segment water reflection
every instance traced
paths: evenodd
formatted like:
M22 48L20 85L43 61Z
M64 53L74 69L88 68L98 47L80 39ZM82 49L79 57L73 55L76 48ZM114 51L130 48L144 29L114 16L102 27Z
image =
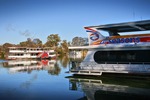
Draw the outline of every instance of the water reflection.
M11 61L4 62L3 65L6 69L7 67L9 71L9 73L13 74L12 73L22 72L26 72L30 73L35 70L47 70L49 74L56 75L58 75L60 72L60 68L56 60L9 60Z
M60 62L63 67L66 68L68 65L70 59L68 55L64 55L64 56L59 57Z
M43 60L39 61L35 60L13 60L5 62L1 65L0 70L0 79L1 83L0 88L0 99L6 99L13 100L11 99L36 100L70 100L118 100L116 99L125 100L131 99L136 100L143 100L148 99L150 100L150 81L149 77L147 78L142 79L138 78L129 78L123 77L116 75L103 75L99 77L81 76L73 76L69 77L65 78L66 76L70 76L70 74L64 72L68 71L68 67L67 63L70 61L74 61L70 63L70 68L72 63L75 65L73 66L78 66L79 63L74 63L75 62L82 62L82 59L70 59L66 56L63 57L62 57L57 60ZM8 74L6 70L8 70L9 74ZM67 78L69 78L69 83L67 79ZM14 73L16 74L11 74Z
M20 89L21 88L29 89L30 87L38 77L38 75L37 74L33 75L29 80L27 80L20 85Z
M29 60L30 59L24 60L10 60L3 62L3 67L8 68L9 72L10 73L25 72L30 73L35 70L39 71L42 70L47 70L48 73L52 75L59 75L61 71L61 67L66 68L68 67L69 60L70 60L68 56L63 56L61 57L57 58L59 59L45 60L31 60L33 59Z
M79 99L82 100L150 100L150 88L149 83L150 85L149 76L146 78L148 76L133 76L125 74L112 74L108 73L110 74L104 74L101 76L97 77L83 76L78 77L76 75L74 76L69 77L68 76L70 85L69 84L69 89L73 91L83 91L85 94L86 95ZM108 64L109 63L99 64L99 65L93 62L83 62L81 58L81 60L74 59L70 62L70 66L71 66L69 70L71 71L75 74L81 74L82 70L86 70L105 71L103 72L112 71L131 71L131 70L135 72L135 73L144 72L149 72L150 65L149 63L145 64L144 63L140 64L136 63L132 64L126 64L122 63L120 64L116 63ZM80 72L73 72L75 70L80 70ZM83 73L84 75L86 72L87 76L89 72L88 71ZM91 71L90 74L91 76ZM117 77L120 76L119 78Z
M150 82L149 79L141 79L143 80L137 79L124 79L123 77L121 78L110 78L113 76L109 76L107 77L103 76L95 78L83 77L85 78L81 77L71 76L73 77L68 77L70 82L69 89L73 91L83 91L85 94L86 95L82 97L84 98L80 98L80 100L150 100L150 85L149 87Z

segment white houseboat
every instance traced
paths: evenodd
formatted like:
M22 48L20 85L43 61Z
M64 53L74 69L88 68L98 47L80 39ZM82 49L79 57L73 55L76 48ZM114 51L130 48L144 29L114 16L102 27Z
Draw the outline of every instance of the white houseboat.
M103 73L115 73L136 74L150 74L150 24L150 20L144 20L142 21L131 22L112 24L85 27L89 40L89 46L77 47L69 47L69 49L74 49L72 50L79 49L88 49L88 52L83 62L82 61L79 67L75 69L71 69L71 70L74 74L91 75L100 75ZM98 31L99 29L102 33L104 31L109 33L109 36L104 36L104 34L102 34ZM132 31L132 35L124 35L126 32L131 34ZM139 32L141 33L139 35L138 31Z
M56 56L55 51L49 48L36 48L22 47L9 47L9 53L7 59L26 59L30 58L33 59L31 58L35 59L38 58L42 59L47 58L55 58Z

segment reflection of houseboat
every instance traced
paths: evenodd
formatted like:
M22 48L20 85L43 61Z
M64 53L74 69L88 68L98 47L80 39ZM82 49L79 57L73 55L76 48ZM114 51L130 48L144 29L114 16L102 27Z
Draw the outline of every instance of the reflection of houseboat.
M139 31L141 32L145 32L150 30L150 20L145 20L147 21L141 21L124 23L114 24L103 25L95 26L91 26L85 27L86 31L88 34L89 42L89 46L81 47L71 47L68 49L88 49L88 51L87 55L82 63L78 69L71 70L71 72L75 73L76 74L97 75L101 75L103 73L121 73L140 74L150 74L150 58L149 60L150 54L150 34L140 34L126 35L122 35L123 33L128 32L135 32ZM109 36L104 36L96 30L100 30L105 31L109 33Z
M22 71L27 71L38 70L42 69L46 70L50 70L53 69L54 66L55 68L56 60L40 60L42 61L30 60L31 61L27 60L11 60L7 62L5 62L5 65L7 66L4 66L9 68L9 72L12 73L14 73Z
M55 58L56 56L55 51L49 48L36 48L22 47L9 47L9 50L8 59L17 59L32 58Z
M149 100L150 98L150 92L149 83L148 79L147 81L145 80L143 84L143 80L137 80L139 79L134 80L128 79L119 79L119 82L114 79L106 78L106 77L101 80L97 79L73 78L74 77L70 78L69 79L69 89L75 91L83 91L85 95L81 100L83 99L84 100ZM135 85L135 82L139 82L137 83Z

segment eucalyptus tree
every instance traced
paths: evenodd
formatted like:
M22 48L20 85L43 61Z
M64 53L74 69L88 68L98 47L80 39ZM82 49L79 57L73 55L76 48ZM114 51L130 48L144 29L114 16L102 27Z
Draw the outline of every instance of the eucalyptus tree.
M55 47L59 45L59 43L61 40L58 34L52 34L48 36L47 39L47 43L46 41L45 46L50 47Z
M63 40L61 44L61 46L63 50L64 53L68 53L69 49L68 51L68 45L67 40Z
M80 46L87 45L87 41L88 43L87 38L78 37L74 37L72 40L72 44L71 42L72 46Z

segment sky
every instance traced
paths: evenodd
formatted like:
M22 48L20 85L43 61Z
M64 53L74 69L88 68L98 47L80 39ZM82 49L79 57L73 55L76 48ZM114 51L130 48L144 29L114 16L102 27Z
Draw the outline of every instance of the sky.
M35 38L39 38L44 44L47 40L47 37L51 34L58 34L62 40L72 41L73 38L77 36L80 37L87 37L86 31L84 29L85 26L90 26L117 23L134 21L145 20L149 20L150 18L150 0L0 0L0 45L7 43L18 44L23 41L26 41L28 37L29 38L33 39Z

